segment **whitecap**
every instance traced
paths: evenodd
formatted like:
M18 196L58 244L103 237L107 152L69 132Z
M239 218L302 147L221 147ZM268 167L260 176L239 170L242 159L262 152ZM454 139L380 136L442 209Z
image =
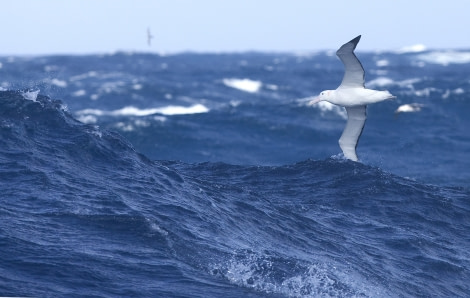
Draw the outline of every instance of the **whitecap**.
M262 85L262 82L248 79L241 79L231 78L229 79L223 79L223 82L226 86L250 93L254 93L258 92Z
M137 126L142 127L148 127L152 124L148 121L141 120L137 120L135 122L134 120L134 124Z
M165 115L179 115L192 114L205 113L209 112L209 109L205 106L201 104L196 104L194 105L189 107L177 106L171 106L160 108L159 108L157 113Z
M89 72L82 74L70 77L70 79L69 79L71 82L78 81L88 78L93 77L95 77L99 74L95 71L89 71Z
M421 111L421 109L425 106L422 104L416 103L413 103L409 104L405 104L400 106L396 109L395 113L404 113L417 112Z
M396 85L400 87L405 88L414 89L414 88L413 84L417 83L421 81L421 79L417 78L406 79L402 81L394 81L394 80L387 77L378 77L375 79L367 82L366 85L369 88L376 88L374 87L383 88L389 86Z
M457 89L451 90L447 89L443 95L442 96L443 100L444 99L450 98L448 97L453 94L458 95L465 93L464 89L460 88L455 88Z
M77 117L77 119L81 122L87 124L93 124L97 123L97 117L93 115L82 115Z
M470 52L447 51L435 51L437 52L432 52L420 55L416 58L424 62L443 65L444 66L451 64L463 64L470 63Z
M197 104L189 107L179 106L168 106L160 108L141 109L131 106L125 107L121 109L113 111L109 114L119 116L119 115L126 116L146 116L154 114L171 115L179 115L190 114L205 113L210 110L202 104Z
M322 102L318 102L316 105L323 113L326 112L332 112L338 115L344 119L347 119L347 115L346 110L342 107L332 104L326 101L320 101Z
M395 81L387 77L379 77L375 79L368 82L367 85L369 88L378 87L382 87L392 85L396 82Z
M54 79L51 80L51 84L52 84L59 87L63 88L67 87L67 82L65 81L54 78Z
M312 106L320 110L323 114L327 112L330 112L335 114L339 116L344 119L347 119L347 113L345 109L344 108L337 105L332 104L326 101L321 101L312 105L311 102L317 97L308 97L306 98L298 99L297 102L301 105Z
M141 90L143 88L142 84L135 84L131 87L135 90Z
M169 106L158 108L139 109L139 108L133 106L129 106L119 109L111 111L106 111L98 109L85 109L77 112L78 115L111 116L139 116L137 117L147 116L155 114L159 114L168 116L175 115L181 115L202 113L206 113L210 111L207 107L201 104L196 104L188 107L180 106Z
M397 85L401 87L406 87L412 89L414 89L413 83L414 84L422 81L421 80L420 78L412 78L410 79L404 79L406 80L396 82Z
M83 96L86 95L86 91L83 89L79 89L81 90L78 90L72 93L72 96L77 97Z
M166 117L162 116L154 116L153 118L155 121L164 122L166 121Z
M117 128L127 132L134 131L136 127L148 127L152 124L148 121L146 121L138 119L130 123L119 122L115 124L115 128L116 126Z
M385 59L381 59L381 60L376 61L376 66L379 67L384 67L389 65L389 61Z
M31 91L29 90L21 93L21 94L25 99L33 101L36 101L38 95L40 91L40 90Z
M135 128L134 127L132 124L127 124L123 122L120 122L115 125L117 128L122 130L123 131L129 132L134 131Z
M397 52L401 54L404 53L415 53L422 52L427 50L426 46L422 44L414 44L416 45L406 46L398 50Z
M414 90L414 95L420 97L428 97L430 96L432 92L434 92L438 91L438 89L431 87L427 87L429 88L426 88L418 90Z

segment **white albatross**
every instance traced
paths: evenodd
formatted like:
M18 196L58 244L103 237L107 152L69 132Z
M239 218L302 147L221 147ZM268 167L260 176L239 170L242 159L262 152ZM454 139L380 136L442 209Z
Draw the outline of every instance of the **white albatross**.
M366 118L366 105L382 101L388 99L397 98L389 92L369 89L364 88L364 80L365 72L360 62L354 53L354 51L362 35L360 35L340 47L336 54L341 60L345 67L345 71L343 79L339 87L335 90L326 90L321 92L320 95L313 99L309 104L314 104L323 101L327 101L333 104L345 107L348 115L346 126L339 140L339 144L345 157L353 161L358 161L356 153L356 147L364 126Z

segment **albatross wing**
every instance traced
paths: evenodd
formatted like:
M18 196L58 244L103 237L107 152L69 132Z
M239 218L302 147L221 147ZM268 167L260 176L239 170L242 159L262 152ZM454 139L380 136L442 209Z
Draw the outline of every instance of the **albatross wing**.
M366 119L366 105L358 106L346 107L348 118L346 126L339 140L339 144L343 152L345 157L354 161L358 160L356 153L356 149L359 138L362 132Z
M341 85L337 88L343 88L360 87L364 88L364 79L365 73L361 63L353 52L359 42L361 34L347 43L341 46L339 50L336 53L343 63L345 68L345 73Z

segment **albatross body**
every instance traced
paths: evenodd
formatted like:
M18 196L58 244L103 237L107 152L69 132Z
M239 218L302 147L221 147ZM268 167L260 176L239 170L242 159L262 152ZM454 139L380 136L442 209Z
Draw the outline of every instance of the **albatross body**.
M366 117L366 105L378 102L396 97L386 91L381 91L364 88L364 80L365 72L360 62L355 55L354 51L361 37L360 35L342 46L336 53L343 63L345 68L345 73L341 85L335 90L326 90L321 92L319 96L312 100L309 104L314 104L324 100L334 104L345 107L348 115L347 124L339 140L339 144L346 158L354 161L358 160L356 153L357 144L365 123Z

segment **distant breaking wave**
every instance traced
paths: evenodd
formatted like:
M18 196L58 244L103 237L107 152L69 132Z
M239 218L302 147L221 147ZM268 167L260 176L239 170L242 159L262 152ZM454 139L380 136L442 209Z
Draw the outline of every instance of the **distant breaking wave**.
M255 93L259 91L262 86L262 82L248 79L241 79L231 78L229 79L223 79L223 83L227 86L233 88L243 91L251 93Z
M92 116L135 116L139 117L152 115L155 114L159 114L167 116L206 113L210 110L205 106L201 104L196 104L188 107L180 106L175 106L171 105L166 107L156 108L140 109L136 107L132 106L128 106L123 108L111 111L107 111L98 109L84 109L77 112L78 117L82 122L91 123L96 122L96 118Z
M445 66L452 64L463 64L470 63L470 52L447 51L437 51L435 52L431 52L419 55L418 58L422 61L429 63L439 64Z

